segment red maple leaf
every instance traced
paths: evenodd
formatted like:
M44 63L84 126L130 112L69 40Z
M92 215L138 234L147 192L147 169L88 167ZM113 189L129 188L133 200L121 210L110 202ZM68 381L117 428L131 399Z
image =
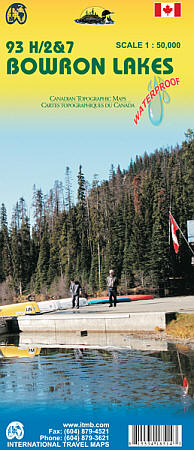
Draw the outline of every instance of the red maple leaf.
M164 8L163 7L163 11L165 12L166 15L167 13L167 17L173 9L168 5Z

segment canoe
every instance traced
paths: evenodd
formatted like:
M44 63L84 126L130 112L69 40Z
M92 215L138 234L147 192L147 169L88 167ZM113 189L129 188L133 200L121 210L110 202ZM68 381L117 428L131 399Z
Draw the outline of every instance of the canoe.
M41 348L35 347L31 345L32 346L25 347L27 348L16 346L0 346L0 351L3 357L8 358L16 357L21 358L32 358L35 356L40 354Z
M72 308L72 298L64 298L66 299L51 300L47 301L37 302L37 304L41 313L54 312L54 311L70 309ZM87 304L87 300L84 298L80 298L79 301L79 305L80 307L88 305Z
M148 300L153 299L153 297L152 295L147 295L139 294L135 295L117 296L117 302L127 302L141 300ZM98 297L94 298L88 299L88 305L93 304L106 303L110 302L109 301L108 297Z
M3 317L17 316L29 314L35 314L40 312L39 309L38 304L35 302L27 302L23 303L18 303L6 305L2 305L0 308L0 316Z

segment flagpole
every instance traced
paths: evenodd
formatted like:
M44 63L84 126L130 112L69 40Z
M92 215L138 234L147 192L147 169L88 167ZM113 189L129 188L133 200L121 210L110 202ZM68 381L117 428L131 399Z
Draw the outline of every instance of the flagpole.
M170 247L171 239L171 221L170 217L171 215L171 211L172 195L172 187L171 185L170 194L170 199L169 214L169 245Z
M169 245L170 247L171 239L171 226L170 217L171 211L171 207L170 205L169 212Z

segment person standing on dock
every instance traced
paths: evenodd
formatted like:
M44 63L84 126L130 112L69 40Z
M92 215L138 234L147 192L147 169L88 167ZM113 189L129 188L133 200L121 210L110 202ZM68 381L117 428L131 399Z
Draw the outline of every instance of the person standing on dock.
M73 278L71 281L70 287L70 291L72 295L72 308L76 307L76 309L79 309L79 298L81 290L81 286L79 282L80 281L75 281Z
M112 297L114 300L114 307L116 307L117 299L117 279L115 275L114 274L114 270L111 269L109 272L109 276L107 278L107 284L109 300L109 307L112 307Z

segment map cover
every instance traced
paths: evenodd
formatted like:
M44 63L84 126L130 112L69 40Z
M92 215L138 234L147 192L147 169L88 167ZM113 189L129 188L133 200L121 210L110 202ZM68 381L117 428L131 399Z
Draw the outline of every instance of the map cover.
M74 311L75 317L79 317L83 299L107 297L106 281L110 269L114 269L119 282L118 295L147 294L159 298L193 294L192 232L187 246L187 220L193 228L193 82L192 61L194 4L189 0L156 2L152 0L126 1L105 0L45 1L25 0L21 3L2 0L0 6L1 41L0 46L0 107L1 175L0 284L1 318L5 305L28 302L27 314L36 313L36 302L46 301L55 311L55 301L71 297L69 290L70 281L78 279L81 285L80 311ZM141 447L181 447L185 450L192 448L194 417L193 388L193 358L192 341L179 340L125 332L88 334L87 325L79 332L58 333L49 331L49 316L45 319L43 332L18 332L12 309L6 315L12 323L11 333L3 334L5 321L1 321L0 368L1 387L0 432L0 446L2 450L13 448L109 448L113 450ZM110 313L107 303L89 308L88 325L92 311ZM122 314L121 304L117 304L115 314ZM156 326L155 331L160 334L160 327Z

